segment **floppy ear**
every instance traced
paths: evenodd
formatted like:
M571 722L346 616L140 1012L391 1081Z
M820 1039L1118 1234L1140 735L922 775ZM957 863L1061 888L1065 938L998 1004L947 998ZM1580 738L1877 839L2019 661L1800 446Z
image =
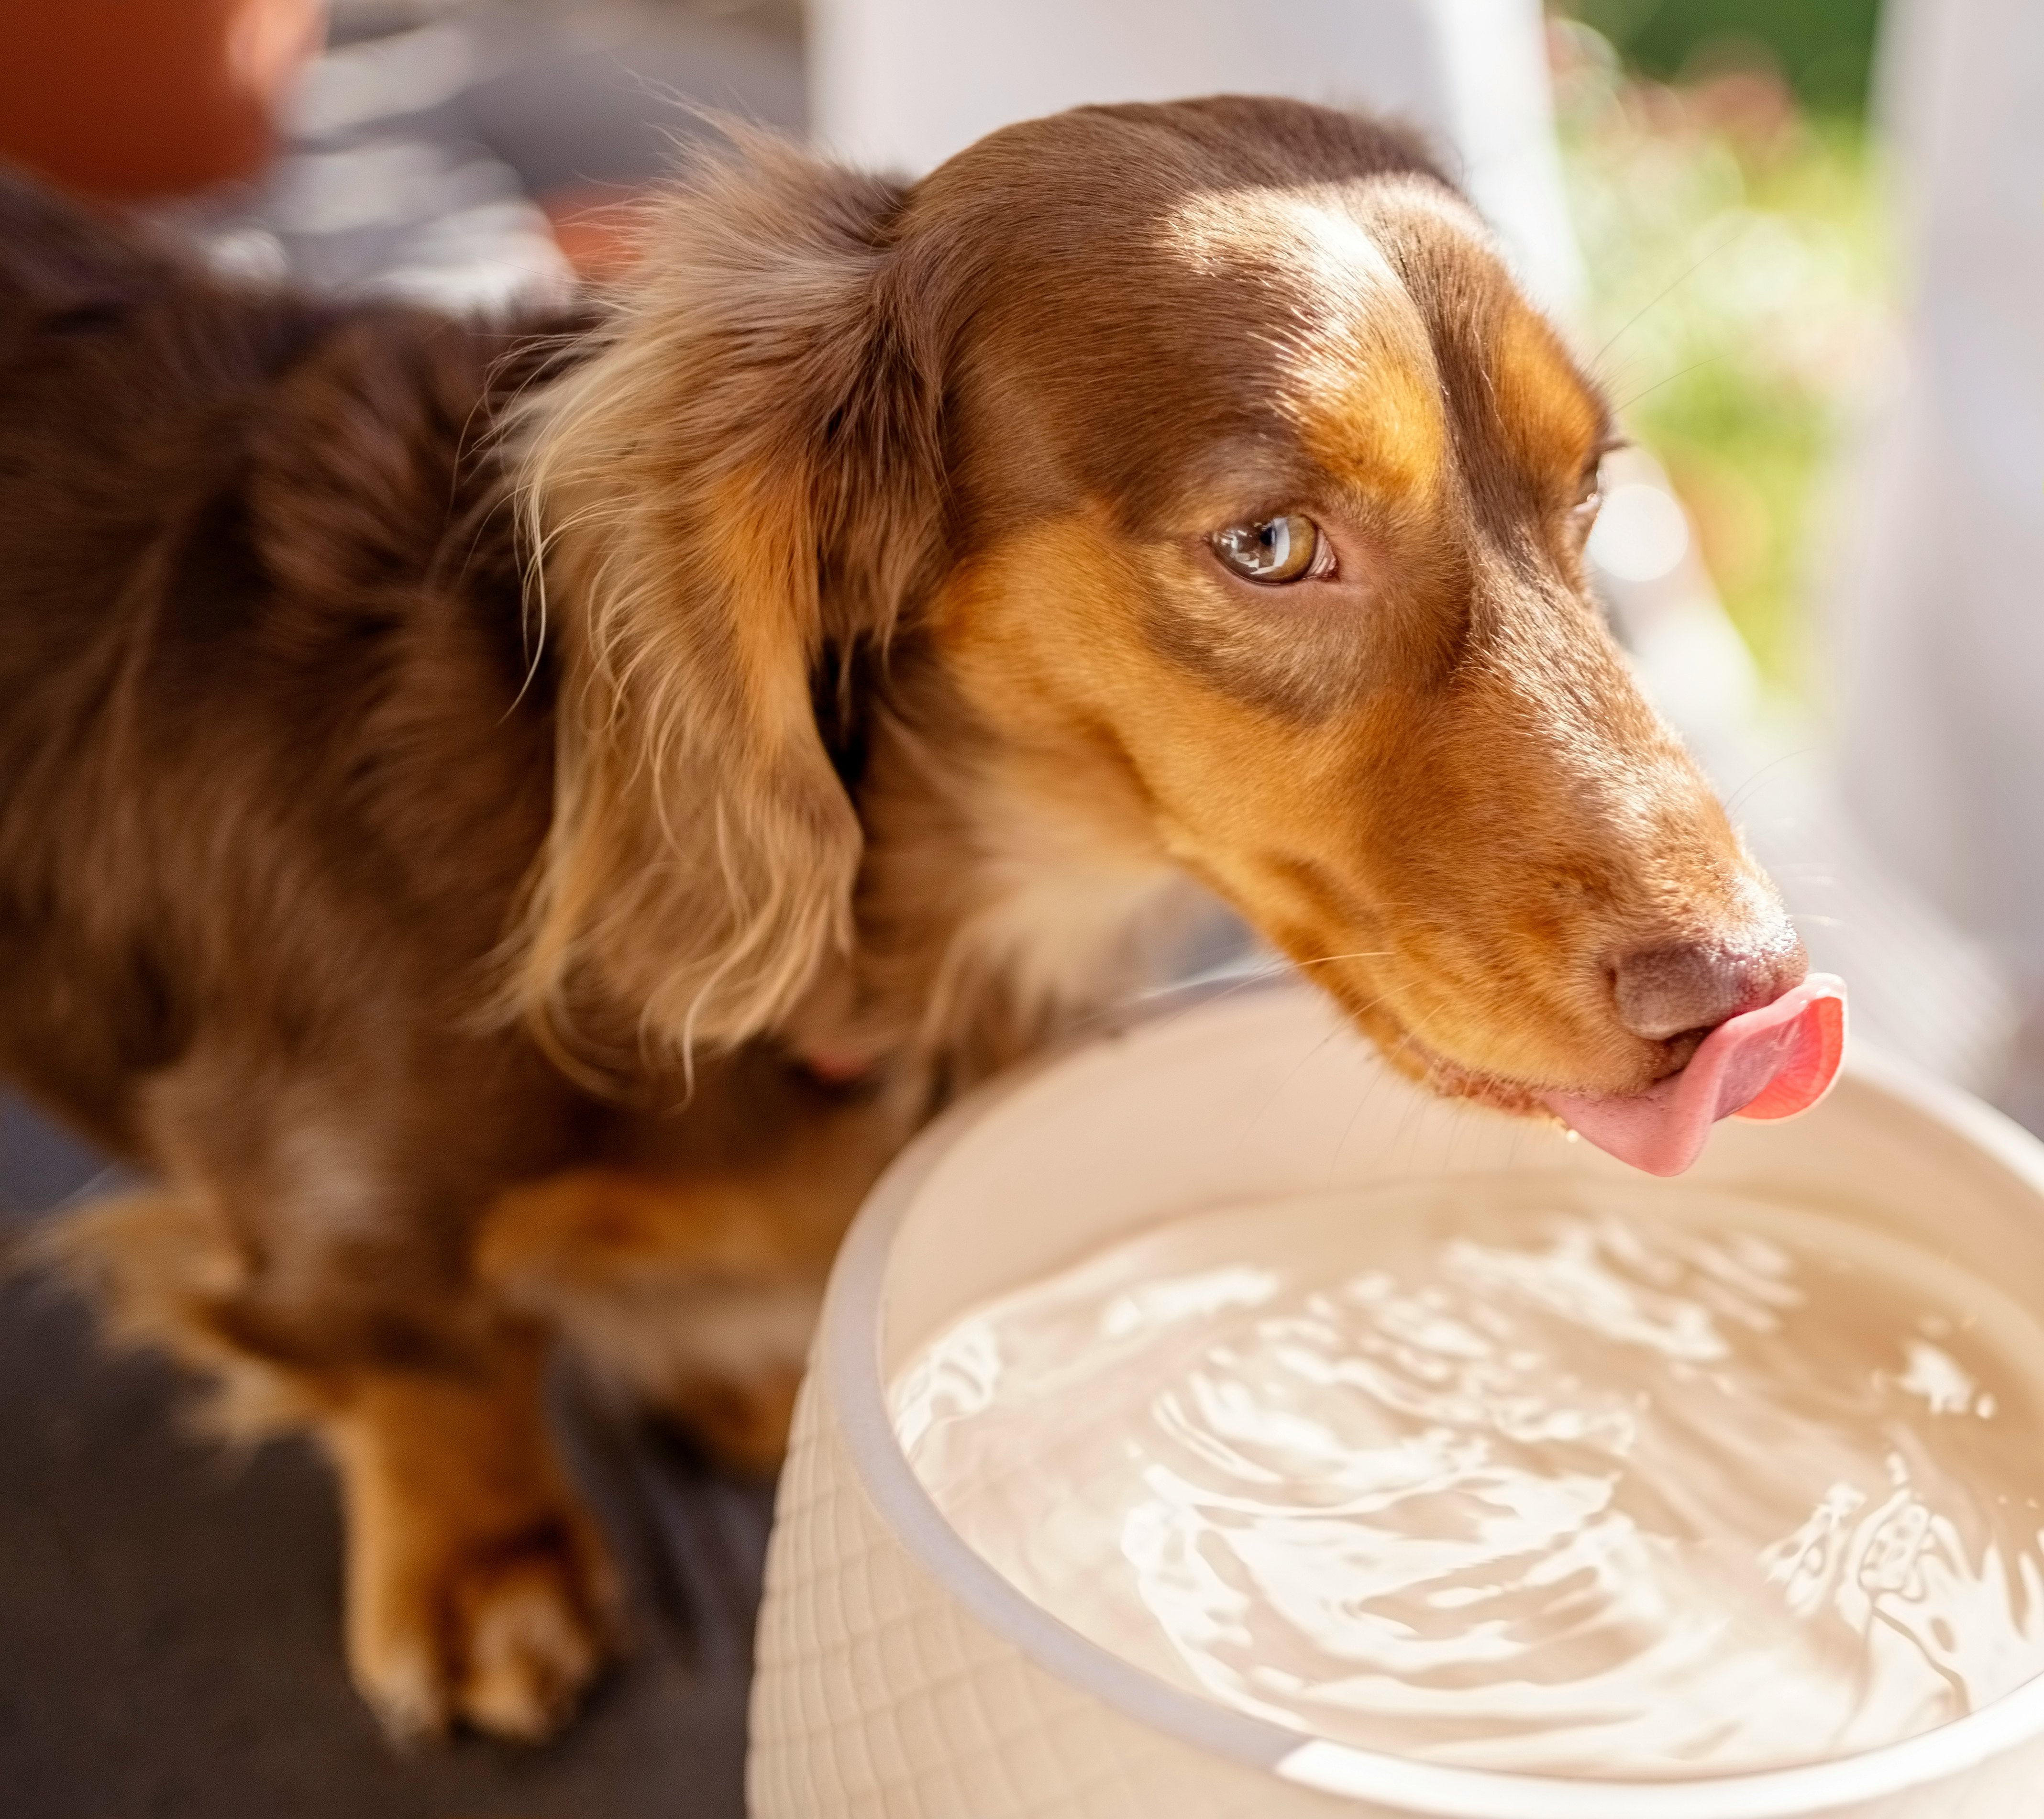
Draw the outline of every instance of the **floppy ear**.
M820 163L778 141L740 132L736 155L705 163L648 211L636 270L600 350L529 406L523 494L528 531L540 552L547 627L563 663L554 824L531 892L522 954L521 996L558 1032L593 1001L678 1048L733 1043L771 1027L793 1007L832 948L847 948L862 830L823 743L812 704L820 666L863 637L882 639L936 537L936 403L887 280L900 188Z

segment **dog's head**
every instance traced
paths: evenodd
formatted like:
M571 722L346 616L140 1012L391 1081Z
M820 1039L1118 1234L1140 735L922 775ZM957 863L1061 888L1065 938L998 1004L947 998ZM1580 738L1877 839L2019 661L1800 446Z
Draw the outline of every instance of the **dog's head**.
M1273 100L1079 110L1004 130L906 190L853 178L768 148L713 169L664 206L612 343L547 401L532 466L545 530L563 537L578 681L553 853L543 881L533 980L542 992L591 965L675 1032L731 1039L785 1015L848 921L860 827L816 732L811 692L827 653L914 624L993 739L1217 892L1300 962L1402 1064L1447 1088L1523 1105L1540 1088L1628 1093L1680 1069L1708 1029L1776 997L1804 976L1801 946L1710 790L1635 688L1587 592L1581 556L1612 427L1604 401L1512 279L1468 205L1400 139L1349 117Z

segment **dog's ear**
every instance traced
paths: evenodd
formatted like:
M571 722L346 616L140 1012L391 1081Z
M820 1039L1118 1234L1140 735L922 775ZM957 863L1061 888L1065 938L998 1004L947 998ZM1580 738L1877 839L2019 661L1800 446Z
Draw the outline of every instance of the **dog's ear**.
M733 1043L773 1026L798 1000L833 948L848 946L861 827L820 735L812 700L858 639L882 639L934 545L938 493L935 393L890 273L901 188L820 163L784 144L744 134L734 155L705 162L647 212L639 262L599 349L529 406L523 499L544 589L540 604L563 669L555 821L532 888L521 948L521 998L560 1032L593 1000L680 1050Z

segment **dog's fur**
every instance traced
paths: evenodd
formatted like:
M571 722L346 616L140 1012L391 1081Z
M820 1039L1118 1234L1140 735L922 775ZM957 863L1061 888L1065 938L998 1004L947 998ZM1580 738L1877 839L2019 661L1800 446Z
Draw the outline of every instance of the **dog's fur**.
M240 1419L310 1426L337 1465L348 1515L348 1646L356 1682L394 1728L546 1732L601 1660L613 1602L600 1547L551 1456L536 1385L555 1332L743 1460L774 1456L822 1272L848 1213L887 1157L938 1103L1129 989L1213 892L1303 963L1402 1066L1518 1110L1540 1085L1626 1090L1678 1067L1696 1038L1644 1038L1613 1012L1612 955L1689 942L1746 947L1800 971L1770 891L1607 639L1580 568L1606 411L1450 186L1400 137L1350 117L1277 101L1085 109L999 132L912 187L851 175L767 142L702 163L651 210L635 278L589 320L484 328L383 304L325 305L232 289L16 184L0 201L0 1069L163 1186L84 1217L66 1241L101 1275L117 1318L217 1373ZM1212 534L1285 510L1311 512L1339 552L1334 578L1261 589L1218 566Z

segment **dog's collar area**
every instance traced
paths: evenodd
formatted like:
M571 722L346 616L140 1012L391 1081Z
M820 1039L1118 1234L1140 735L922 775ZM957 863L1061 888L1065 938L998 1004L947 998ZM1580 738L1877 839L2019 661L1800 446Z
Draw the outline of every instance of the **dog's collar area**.
M854 1050L821 1047L797 1049L793 1056L796 1065L820 1084L835 1088L855 1087L869 1083L879 1074L882 1064L873 1057Z

